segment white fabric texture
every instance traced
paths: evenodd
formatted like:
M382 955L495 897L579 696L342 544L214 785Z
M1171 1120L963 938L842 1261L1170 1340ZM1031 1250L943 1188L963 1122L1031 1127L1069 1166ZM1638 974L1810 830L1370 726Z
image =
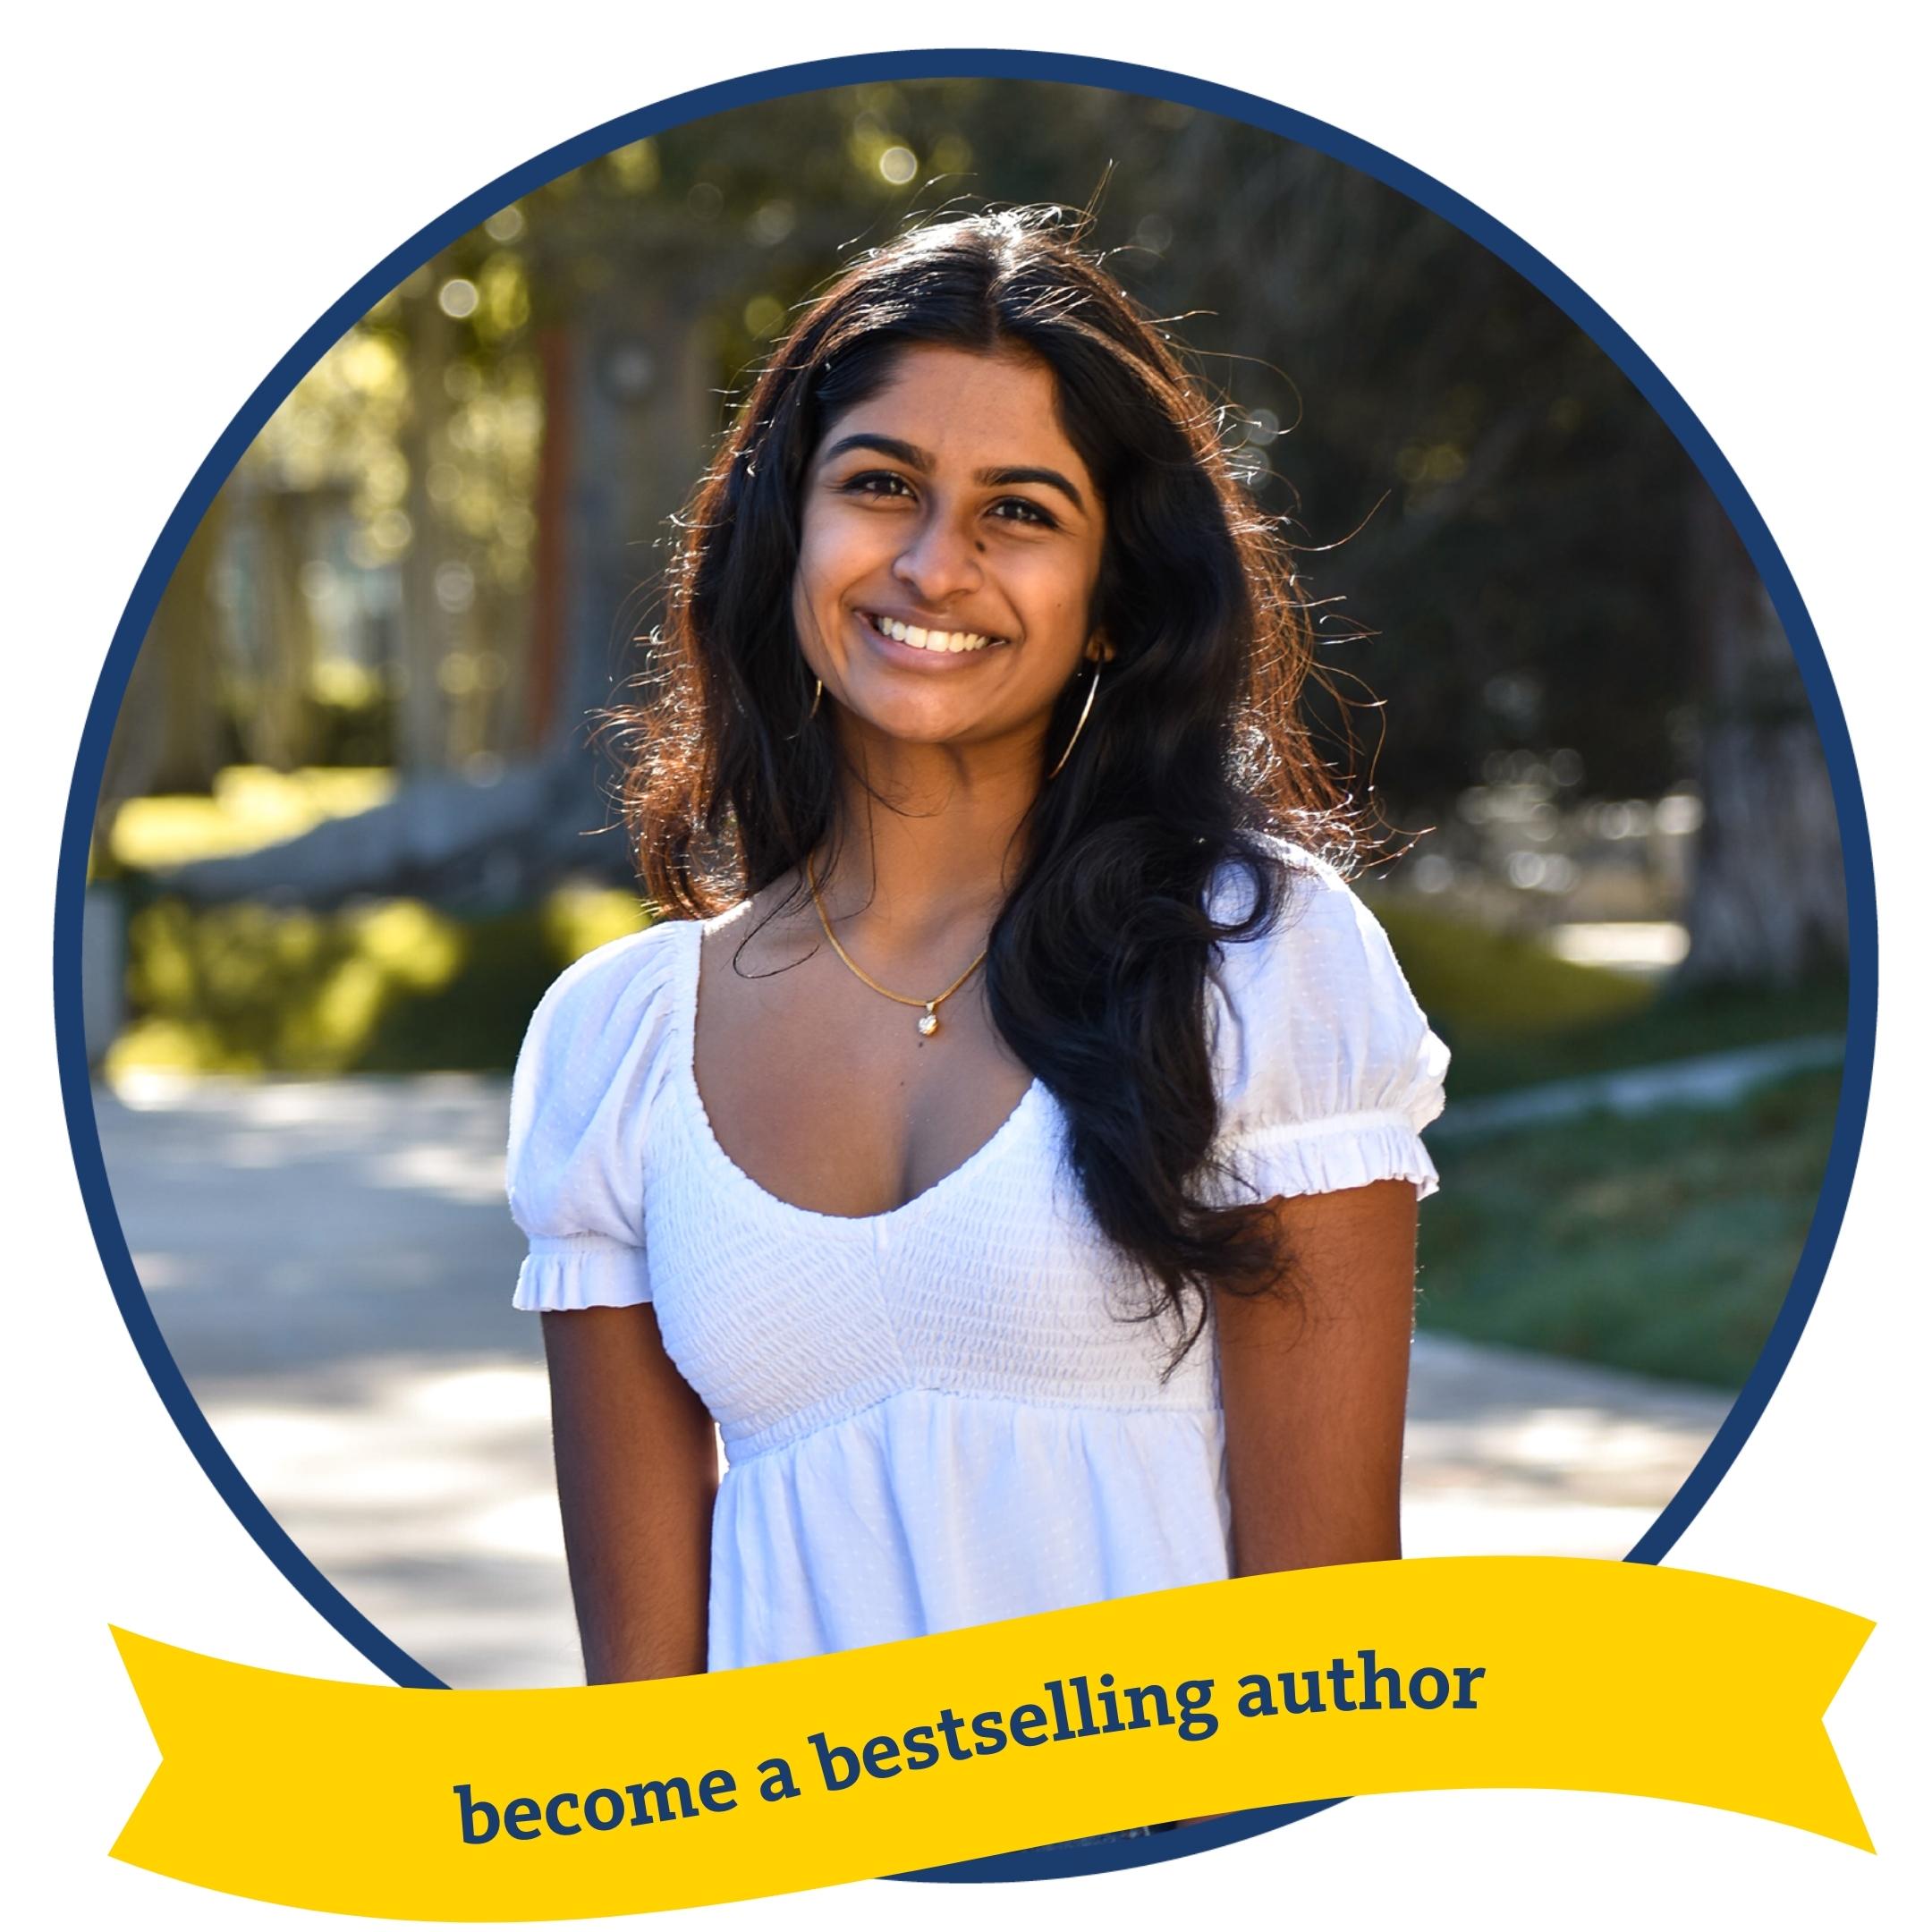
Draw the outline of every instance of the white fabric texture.
M529 1028L513 1086L508 1172L512 1214L530 1241L513 1298L521 1309L562 1310L652 1301L668 1354L717 1420L728 1460L715 1510L708 1664L713 1671L875 1643L1228 1575L1228 1515L1220 1408L1210 1334L1165 1381L1172 1331L1130 1318L1135 1301L1064 1166L1063 1117L1038 1080L989 1141L952 1174L900 1208L865 1218L826 1216L779 1200L734 1165L714 1137L692 1065L702 926L679 920L603 946L570 968L547 994ZM1286 912L1267 935L1224 947L1210 980L1211 1037L1223 1103L1223 1198L1292 1196L1406 1178L1426 1197L1438 1183L1419 1131L1442 1110L1448 1050L1428 1028L1377 922L1333 868L1299 850Z

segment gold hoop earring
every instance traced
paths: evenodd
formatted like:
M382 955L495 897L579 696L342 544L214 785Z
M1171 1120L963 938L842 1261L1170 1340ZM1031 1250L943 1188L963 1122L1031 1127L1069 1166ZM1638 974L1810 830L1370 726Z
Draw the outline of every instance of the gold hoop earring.
M815 694L805 720L795 733L786 734L785 742L795 742L803 737L809 724L818 715L825 689L822 681L815 678Z
M1046 775L1046 783L1055 780L1065 766L1092 710L1100 681L1101 663L1097 660L1085 699L1074 732L1053 768Z

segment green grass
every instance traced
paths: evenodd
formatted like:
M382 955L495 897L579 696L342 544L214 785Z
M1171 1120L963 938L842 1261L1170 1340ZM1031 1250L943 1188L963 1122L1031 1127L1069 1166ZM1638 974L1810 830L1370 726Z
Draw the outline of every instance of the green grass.
M1842 979L1780 990L1726 987L1652 996L1648 1003L1619 1016L1549 1034L1515 1038L1469 1035L1450 1015L1436 1025L1454 1053L1450 1090L1457 1098L1502 1091L1545 1081L1674 1060L1801 1036L1844 1032L1847 1015L1847 984Z
M1504 933L1407 903L1377 900L1372 905L1417 996L1433 1018L1470 1037L1514 1038L1544 1036L1612 1022L1648 1005L1653 996L1648 985L1631 975L1561 959L1530 936Z
M1417 998L1452 1051L1451 1097L1464 1098L1549 1080L1650 1063L1808 1034L1842 1032L1846 1023L1847 982L1842 976L1788 989L1721 987L1678 992L1623 972L1561 960L1530 939L1496 934L1404 904L1375 907Z
M1725 1109L1673 1109L1630 1120L1602 1114L1478 1140L1445 1140L1433 1148L1443 1187L1421 1211L1419 1319L1423 1327L1735 1390L1749 1375L1790 1284L1822 1182L1838 1097L1839 1074L1833 1069L1789 1077Z

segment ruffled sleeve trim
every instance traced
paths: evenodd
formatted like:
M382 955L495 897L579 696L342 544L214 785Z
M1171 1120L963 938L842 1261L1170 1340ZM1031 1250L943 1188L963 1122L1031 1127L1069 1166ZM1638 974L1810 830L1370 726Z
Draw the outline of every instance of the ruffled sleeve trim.
M513 1305L520 1310L545 1312L580 1309L595 1306L623 1307L650 1301L651 1294L645 1250L606 1235L583 1233L560 1236L532 1236L517 1282Z
M1215 1179L1214 1193L1223 1204L1338 1191L1390 1179L1408 1180L1417 1186L1419 1201L1439 1189L1438 1174L1417 1129L1424 1123L1402 1112L1381 1110L1334 1115L1317 1122L1292 1122L1244 1130L1226 1139L1216 1153L1223 1170Z
M1210 1196L1231 1203L1347 1190L1389 1179L1408 1179L1424 1199L1439 1190L1437 1171L1419 1135L1444 1111L1450 1049L1434 1032L1403 976L1385 930L1337 870L1292 847L1300 877L1286 911L1264 935L1224 946L1216 977L1215 1053L1224 1113L1206 1183Z

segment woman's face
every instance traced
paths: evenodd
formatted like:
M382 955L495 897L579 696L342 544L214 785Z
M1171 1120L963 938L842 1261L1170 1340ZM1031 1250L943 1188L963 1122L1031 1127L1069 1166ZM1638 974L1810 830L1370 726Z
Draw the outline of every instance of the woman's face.
M1095 483L1058 424L1056 380L1044 364L1026 356L917 344L900 353L883 388L828 424L806 474L792 612L809 666L856 727L900 741L969 747L1042 735L1055 701L1088 653L1104 653L1089 621L1102 555L1105 516Z

